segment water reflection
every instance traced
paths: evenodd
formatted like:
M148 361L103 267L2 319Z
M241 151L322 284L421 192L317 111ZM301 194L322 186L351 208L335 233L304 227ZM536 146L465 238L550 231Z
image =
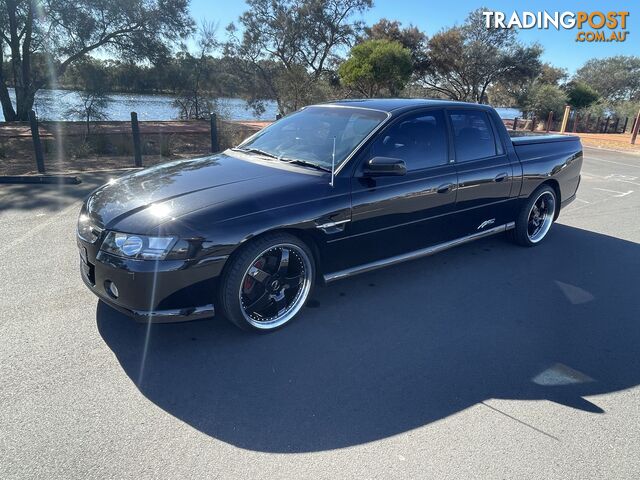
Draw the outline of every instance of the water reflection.
M136 111L140 121L159 120L173 120L178 118L178 109L173 106L175 97L168 95L156 95L129 93L113 93L109 95L111 101L107 110L109 120L120 121L130 121L130 112ZM41 120L70 120L65 117L65 112L80 101L77 91L54 89L44 89L37 92L34 109ZM221 114L230 119L237 120L273 120L277 112L277 103L265 101L265 112L261 115L256 115L248 106L244 100L237 98L218 98L216 101ZM522 117L522 113L518 110L513 108L496 108L502 118ZM15 105L15 95L13 89L9 89L10 95ZM4 116L0 110L0 121L4 121Z
M130 112L137 111L139 120L172 120L178 118L178 109L173 106L174 97L169 95L160 95L113 93L109 95L111 101L107 109L108 120L125 121L130 120ZM56 89L45 89L37 91L34 109L41 120L70 120L65 117L65 112L72 106L80 102L79 94L75 91ZM257 115L249 108L244 100L237 98L220 98L216 100L221 114L231 119L238 120L258 119L263 120L273 120L277 112L276 102L265 102L266 111L261 115ZM15 105L15 92L10 88L10 96ZM0 110L0 121L4 121L4 116Z

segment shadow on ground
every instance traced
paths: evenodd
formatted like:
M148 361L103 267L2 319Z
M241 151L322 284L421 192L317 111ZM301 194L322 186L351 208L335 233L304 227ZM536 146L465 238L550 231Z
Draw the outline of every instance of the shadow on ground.
M96 188L106 183L112 178L118 177L132 170L131 169L84 173L80 173L76 175L81 179L81 183L77 185L57 184L0 184L0 212L7 210L46 210L52 212L59 211L85 198Z
M143 395L169 413L206 434L242 448L268 452L308 452L345 447L388 437L438 420L490 398L544 399L585 411L585 416L604 412L600 407L582 397L630 388L640 383L640 321L640 246L634 243L557 224L546 243L532 250L515 247L498 236L432 257L358 277L315 291L313 308L306 308L303 317L285 329L263 337L241 332L223 320L171 325L152 325L145 358L144 349L147 327L136 324L101 303L96 311L99 332Z

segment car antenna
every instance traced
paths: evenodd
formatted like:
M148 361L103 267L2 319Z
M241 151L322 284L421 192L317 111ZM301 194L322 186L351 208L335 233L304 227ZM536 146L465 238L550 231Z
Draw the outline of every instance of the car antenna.
M334 135L333 139L332 160L331 176L330 185L332 187L334 187L335 164L335 160L336 142L336 138Z

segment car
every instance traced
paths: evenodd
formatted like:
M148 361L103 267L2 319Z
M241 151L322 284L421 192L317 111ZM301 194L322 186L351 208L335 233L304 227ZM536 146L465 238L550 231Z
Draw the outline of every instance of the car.
M266 127L236 147L204 158L175 161L127 174L95 190L82 205L77 230L82 280L107 305L144 322L171 322L222 315L243 329L266 333L286 325L300 312L315 284L323 284L368 271L425 256L490 235L507 231L518 244L529 247L542 243L561 209L576 198L583 155L579 137L568 135L531 135L511 138L496 111L487 105L423 99L373 99L338 101L306 107Z

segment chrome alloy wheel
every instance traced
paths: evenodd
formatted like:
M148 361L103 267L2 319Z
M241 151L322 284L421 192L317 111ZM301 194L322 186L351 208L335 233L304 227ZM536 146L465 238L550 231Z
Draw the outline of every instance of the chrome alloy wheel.
M528 216L527 233L529 240L533 243L538 243L545 237L553 222L556 207L554 195L549 191L543 191L534 202L531 208Z
M312 280L312 269L311 262L307 254L298 246L291 244L279 244L271 247L261 253L253 260L243 276L239 291L239 296L242 313L246 321L256 328L266 330L276 328L287 322L295 316L304 304L311 288Z

